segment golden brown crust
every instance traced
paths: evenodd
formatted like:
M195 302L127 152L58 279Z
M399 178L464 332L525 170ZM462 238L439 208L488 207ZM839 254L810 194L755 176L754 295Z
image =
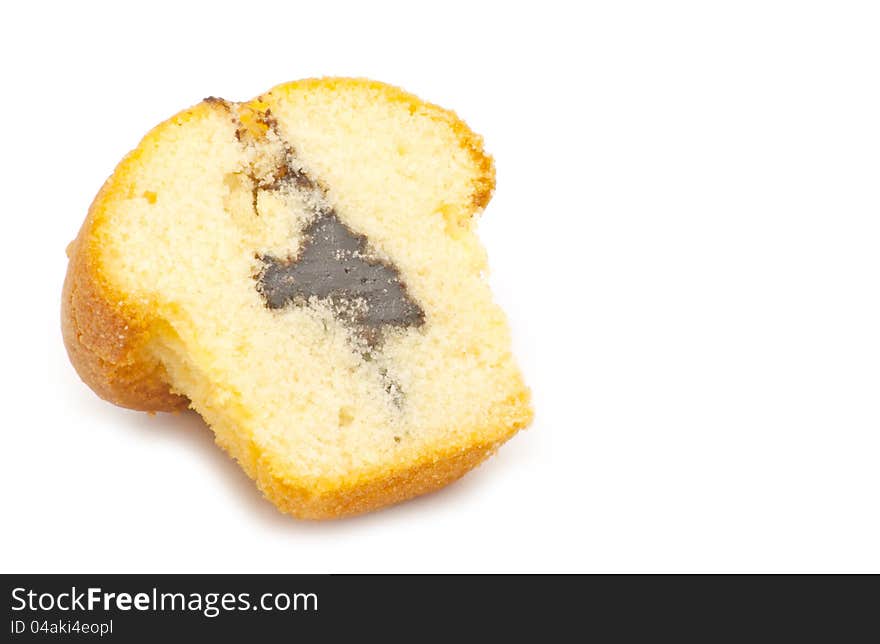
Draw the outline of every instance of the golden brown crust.
M104 276L99 257L100 244L99 233L116 200L131 196L130 176L133 167L139 163L144 151L156 143L163 129L205 116L213 110L224 108L211 99L182 111L153 128L131 152L121 161L95 197L77 237L67 248L69 262L62 292L61 322L63 339L70 359L80 378L102 398L123 407L150 412L183 410L189 405L188 399L172 391L164 366L146 349L155 320L146 306L132 301L123 293L118 293Z
M456 452L429 454L418 463L403 469L387 471L382 476L372 476L358 484L340 487L328 493L317 495L302 487L272 475L268 468L260 468L256 477L260 490L282 511L302 519L317 520L344 518L361 514L437 490L457 480L491 455L503 441L495 443L474 445Z
M96 197L78 236L68 247L69 264L62 292L62 334L70 360L82 380L102 398L117 405L141 411L174 411L186 408L189 400L170 391L164 367L144 354L143 348L149 333L142 319L125 306L124 299L112 297L110 289L101 278L90 235L96 214L111 184L111 177Z
M150 412L183 410L189 403L187 398L172 392L164 366L146 349L156 324L145 305L129 301L124 294L116 292L101 273L98 232L115 199L127 192L127 174L163 127L201 116L215 109L228 109L223 101L211 98L157 126L119 166L97 195L76 240L68 247L69 263L62 296L62 331L68 354L81 379L102 398L121 406ZM531 421L528 390L524 386L511 398L511 413L495 431L489 432L490 442L476 442L424 454L418 462L382 468L322 491L305 482L286 479L266 455L252 454L244 441L220 441L225 449L238 460L271 501L283 511L304 519L326 519L355 515L432 491L453 482L493 453L498 446ZM471 214L483 209L491 198L495 183L494 163L482 150L482 141L454 113L427 103L395 87L361 79L310 79L278 86L267 94L305 89L319 84L333 86L365 85L381 91L388 100L400 101L428 116L448 122L480 170L475 179ZM263 111L265 104L262 96L245 105Z

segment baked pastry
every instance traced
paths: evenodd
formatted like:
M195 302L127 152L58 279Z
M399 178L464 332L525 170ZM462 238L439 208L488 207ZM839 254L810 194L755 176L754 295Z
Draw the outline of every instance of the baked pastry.
M215 432L216 438L281 510L302 518L329 518L357 514L439 488L476 466L532 418L529 395L511 352L507 324L488 287L486 255L475 234L475 215L486 206L494 188L494 167L479 138L454 114L388 85L365 80L325 78L287 83L245 104L210 98L160 124L123 160L99 192L76 240L70 245L62 311L64 341L72 362L83 380L101 397L122 406L153 412L195 408Z

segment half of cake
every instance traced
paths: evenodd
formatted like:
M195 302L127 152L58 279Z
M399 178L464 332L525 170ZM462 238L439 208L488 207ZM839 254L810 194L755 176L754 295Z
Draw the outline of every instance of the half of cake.
M106 400L146 412L195 408L215 432L216 438L281 510L302 518L328 518L356 514L439 488L477 465L532 418L529 394L512 354L505 315L493 301L486 279L487 259L475 232L476 216L488 203L494 187L494 168L477 135L452 113L382 83L355 79L317 79L284 84L247 103L210 98L157 126L118 166L96 198L77 239L70 246L62 310L64 338L71 359L83 380Z

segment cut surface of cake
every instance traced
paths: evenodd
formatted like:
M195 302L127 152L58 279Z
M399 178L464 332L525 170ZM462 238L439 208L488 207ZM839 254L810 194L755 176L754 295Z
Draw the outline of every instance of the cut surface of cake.
M302 518L331 518L361 513L439 488L468 472L532 419L529 394L512 354L507 322L488 289L486 254L476 235L476 216L487 204L494 188L494 167L479 138L453 114L388 85L359 79L329 78L284 83L252 101L239 103L212 97L160 124L123 160L98 194L76 240L71 245L61 313L65 344L79 375L102 397L122 406L154 412L194 408L214 431L216 438L281 510Z

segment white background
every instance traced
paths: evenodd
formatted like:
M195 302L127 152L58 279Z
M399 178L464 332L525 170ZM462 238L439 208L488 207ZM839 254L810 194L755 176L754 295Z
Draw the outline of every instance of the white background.
M797 2L410 3L395 5L288 2L219 3L6 4L0 24L3 208L2 280L2 571L880 571L880 252L880 17L875 3ZM363 517L328 523L305 523L280 515L218 447L197 416L144 415L105 404L78 380L64 353L59 326L60 291L66 266L65 251L103 179L152 125L210 94L243 101L282 81L318 75L364 75L395 84L457 111L485 140L498 165L498 189L479 230L491 256L493 289L510 316L518 356L533 392L537 420L485 465L443 492Z

